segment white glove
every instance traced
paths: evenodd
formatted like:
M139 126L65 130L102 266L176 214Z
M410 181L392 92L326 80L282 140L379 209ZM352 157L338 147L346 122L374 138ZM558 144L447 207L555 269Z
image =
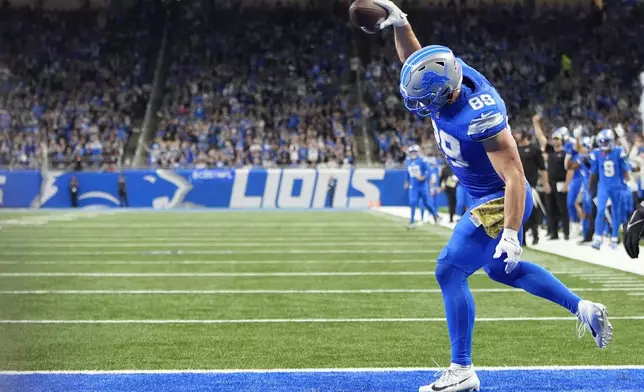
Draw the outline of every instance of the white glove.
M625 130L621 123L619 123L615 129L615 132L619 138L620 138L624 137L625 131Z
M401 27L410 23L407 20L407 14L403 13L397 5L390 0L374 0L374 4L376 4L382 7L387 10L388 14L388 18L378 26L381 30L391 26L397 27Z
M579 125L575 127L573 131L573 135L575 139L579 139L581 138L583 133L583 129L581 125Z
M506 264L505 270L507 274L510 274L516 267L520 261L522 250L518 237L518 232L512 229L504 228L501 239L495 249L494 258L500 258L504 252L507 256L504 261Z

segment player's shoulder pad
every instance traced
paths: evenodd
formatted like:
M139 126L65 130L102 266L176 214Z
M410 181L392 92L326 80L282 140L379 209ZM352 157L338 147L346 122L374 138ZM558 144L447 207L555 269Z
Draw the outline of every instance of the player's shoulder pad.
M466 98L468 102L460 122L462 127L467 129L466 135L468 140L477 141L482 141L496 135L504 129L508 127L507 115L505 105L500 96L493 89L485 89L479 93L473 94Z

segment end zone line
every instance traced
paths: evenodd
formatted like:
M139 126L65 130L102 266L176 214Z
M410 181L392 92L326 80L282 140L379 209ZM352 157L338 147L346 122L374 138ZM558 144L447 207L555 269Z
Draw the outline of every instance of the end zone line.
M269 324L292 323L412 323L410 322L423 323L446 322L446 318L348 318L344 319L340 318L335 319L311 318L303 318L299 319L225 319L201 320L179 319L170 320L152 319L133 319L73 320L0 320L0 324ZM577 317L502 317L500 318L478 318L476 322L505 322L514 321L518 322L527 321L576 321ZM609 318L612 320L644 320L644 316L618 316Z
M281 295L304 294L395 294L418 293L441 294L441 289L333 289L329 290L317 289L312 289L308 290L6 290L0 291L0 295L235 295L239 294L244 295L259 295L274 294ZM640 288L611 288L607 287L601 288L593 288L589 287L581 288L572 288L569 290L580 292L608 292L637 291L628 295L644 295L644 286ZM524 292L520 289L508 288L481 288L479 289L471 289L472 292L493 293Z
M157 370L141 369L107 370L0 370L0 375L122 375L145 374L224 374L247 373L329 373L337 372L350 373L414 372L423 371L437 371L443 369L424 367L401 367L399 368L327 368L261 369L164 369ZM559 366L512 366L506 367L476 366L475 370L486 371L562 371L585 370L644 370L644 365L581 365Z
M249 272L227 273L223 272L201 273L112 273L98 272L94 273L84 272L10 272L0 273L0 277L139 277L143 278L150 277L297 277L320 276L430 276L434 276L434 271L382 271L368 272L363 272L265 272Z
M48 272L1 272L0 277L102 277L106 278L115 277L135 277L139 278L156 277L304 277L327 276L341 276L345 277L368 276L434 276L436 271L362 271L344 272L323 271L319 272L197 272L193 273L155 272ZM565 271L550 271L551 273L559 275L575 275L575 272ZM472 275L487 275L482 271L477 271Z

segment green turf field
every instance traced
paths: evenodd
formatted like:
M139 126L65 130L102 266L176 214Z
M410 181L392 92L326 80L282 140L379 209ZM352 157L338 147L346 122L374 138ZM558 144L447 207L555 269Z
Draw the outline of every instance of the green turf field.
M450 234L447 229L430 226L408 232L402 219L366 212L201 212L53 213L0 213L0 360L0 368L14 370L57 369L162 369L412 367L449 364L449 348L441 297L433 272L438 253ZM618 318L644 315L644 277L527 250L525 258L541 263L586 298L607 304L615 329L615 338L607 350L597 350L591 338L577 339L574 320L543 320L570 316L565 309L493 282L483 274L476 274L470 280L477 306L477 316L485 321L476 324L474 363L480 366L557 365L644 365L644 320Z

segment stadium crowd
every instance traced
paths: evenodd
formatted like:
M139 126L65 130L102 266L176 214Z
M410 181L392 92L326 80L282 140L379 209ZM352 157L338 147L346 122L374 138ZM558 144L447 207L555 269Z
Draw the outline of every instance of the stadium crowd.
M148 164L155 167L324 166L334 167L354 165L358 151L356 142L363 125L372 134L377 158L385 167L399 167L409 145L419 144L427 156L437 153L430 121L415 118L401 106L398 90L399 67L390 33L367 38L349 24L345 6L323 12L282 7L205 9L202 2L184 3L169 29L167 51L168 66L161 105L147 147ZM134 125L141 121L149 97L158 41L159 16L147 0L140 0L134 9L118 12L84 10L61 12L17 8L3 11L0 20L0 81L0 166L19 168L39 167L46 151L51 167L74 167L111 168L117 163ZM530 131L533 111L541 112L547 132L559 126L584 126L590 134L621 123L631 136L641 129L637 108L640 90L637 74L643 67L644 6L610 2L605 9L541 9L538 13L525 7L496 4L473 10L451 4L435 9L416 9L407 1L410 19L422 43L443 43L490 78L505 99L513 128ZM364 95L358 94L352 58L356 38L359 46L371 41L370 50L362 54L361 83Z
M143 115L149 94L149 73L150 61L152 25L155 21L155 9L150 2L139 2L137 6L123 13L111 14L106 11L84 9L73 11L54 11L25 8L6 8L0 17L0 166L16 168L39 168L46 154L51 168L75 168L113 169L131 133L133 120Z
M450 47L455 54L487 76L505 99L512 127L530 131L532 127L530 119L535 110L542 112L547 129L566 126L572 129L581 124L593 135L603 128L614 127L621 123L632 136L641 130L641 119L637 110L641 88L637 76L644 68L644 46L640 44L644 33L644 6L611 1L603 10L570 8L542 9L537 14L519 5L510 8L500 3L476 10L460 9L452 5L435 9L409 9L409 18L421 44L441 44ZM380 161L384 164L405 159L400 147L418 143L427 155L434 153L432 128L425 122L412 117L401 105L398 92L400 64L395 53L392 34L381 34L372 44L370 61L366 65L364 75L365 96L372 109L371 126Z
M315 167L320 164L331 167L351 165L356 154L354 132L360 113L356 105L354 89L348 83L347 45L351 38L344 13L337 15L278 8L274 9L220 10L212 14L205 12L196 4L184 9L176 28L170 54L172 60L166 84L158 129L148 149L150 165L161 167L180 167L299 166L303 165Z

